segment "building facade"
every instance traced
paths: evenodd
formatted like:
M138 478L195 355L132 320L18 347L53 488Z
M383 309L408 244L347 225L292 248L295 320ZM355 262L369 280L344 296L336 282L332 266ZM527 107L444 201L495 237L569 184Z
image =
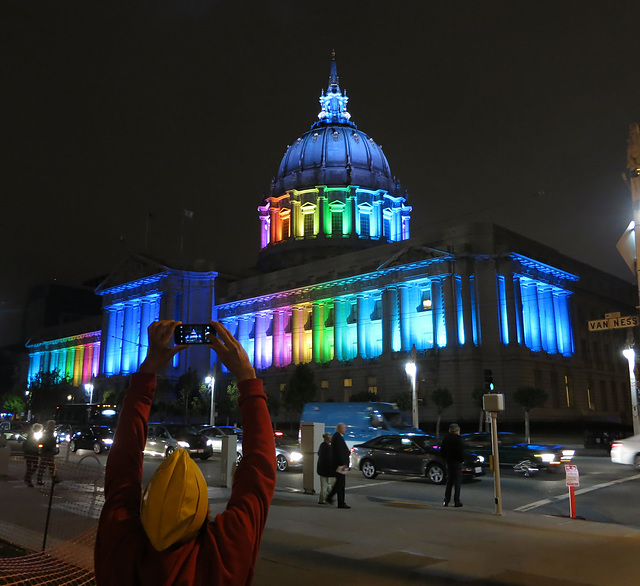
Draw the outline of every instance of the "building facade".
M409 393L410 383L404 367L409 360L416 364L421 421L436 420L435 408L428 399L433 389L449 388L455 401L444 415L452 420L477 420L479 409L472 392L493 383L495 392L506 394L506 421L521 421L522 411L511 398L521 386L537 386L549 392L548 405L532 413L532 418L575 422L592 416L630 421L630 396L627 364L621 353L626 343L626 331L588 332L587 322L615 311L624 316L635 312L634 289L629 283L571 259L550 248L492 224L472 223L424 232L411 230L408 196L392 173L382 149L352 122L333 59L327 91L321 94L319 120L289 146L258 214L261 251L257 269L253 277L220 281L216 272L178 269L135 256L109 276L95 291L103 300L103 324L90 356L100 355L88 369L67 351L64 364L79 364L73 380L118 378L135 371L147 351L146 327L155 319L179 319L186 323L219 319L242 343L271 395L281 393L297 363L312 364L319 389L317 400L348 401L352 395L370 391L384 402ZM166 374L175 378L191 367L204 376L216 369L208 350L194 348L178 355ZM30 374L51 363L46 355L83 342L79 339L49 340L49 346L32 346Z

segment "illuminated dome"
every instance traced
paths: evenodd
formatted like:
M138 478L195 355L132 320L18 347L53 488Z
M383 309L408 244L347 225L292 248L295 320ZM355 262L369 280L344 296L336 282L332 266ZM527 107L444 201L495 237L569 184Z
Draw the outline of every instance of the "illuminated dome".
M365 133L357 129L347 109L348 97L340 88L335 59L333 55L327 92L322 91L319 99L321 107L317 122L290 145L281 161L277 177L272 181L270 196L265 198L265 205L259 207L261 226L261 243L260 264L263 268L270 269L368 247L374 245L408 239L411 207L405 205L406 195L391 173L389 164L380 146Z

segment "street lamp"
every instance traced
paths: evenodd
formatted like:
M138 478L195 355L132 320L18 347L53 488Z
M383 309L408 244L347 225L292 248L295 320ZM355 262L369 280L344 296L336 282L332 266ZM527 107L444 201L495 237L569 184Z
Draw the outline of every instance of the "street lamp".
M640 424L638 408L638 400L637 383L635 374L636 356L635 350L632 348L627 348L623 350L623 354L628 362L631 397L632 409L632 416L634 432L634 436L640 434Z
M89 394L89 403L93 403L93 395L94 385L91 383L86 383L84 386L85 391Z
M419 423L418 418L417 392L416 385L417 373L417 369L416 365L415 360L405 363L405 370L411 381L412 399L412 423L414 428L418 428Z
M205 384L209 385L211 395L210 404L210 418L209 423L212 427L214 425L215 413L214 384L215 386L215 376L207 376L204 380Z

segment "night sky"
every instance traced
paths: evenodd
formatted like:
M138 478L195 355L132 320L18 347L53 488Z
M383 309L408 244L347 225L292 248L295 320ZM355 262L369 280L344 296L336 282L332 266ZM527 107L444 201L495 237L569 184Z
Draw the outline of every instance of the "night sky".
M317 120L319 91L327 86L332 48L336 53L341 88L349 94L351 119L383 148L394 173L408 191L414 232L455 221L491 220L613 274L633 279L614 246L631 218L631 195L623 180L629 122L640 121L640 2L582 1L364 2L154 0L147 2L84 1L44 2L20 0L0 4L3 210L1 216L0 326L5 339L29 287L55 279L73 285L115 269L130 253L141 252L177 265L180 260L209 259L223 272L253 265L259 245L258 208L286 149Z

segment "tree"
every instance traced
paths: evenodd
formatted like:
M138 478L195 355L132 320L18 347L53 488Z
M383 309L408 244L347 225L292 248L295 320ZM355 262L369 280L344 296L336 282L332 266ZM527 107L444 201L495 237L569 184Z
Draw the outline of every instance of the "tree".
M279 397L279 393L275 393L267 392L267 404L272 422L272 425L275 429L275 419L278 415L281 407L281 402Z
M486 393L485 389L481 387L478 387L472 391L472 396L474 404L480 409L479 418L479 423L478 432L484 432L484 419L485 421L484 412L484 407L483 398Z
M64 376L56 368L52 371L40 371L32 378L28 388L29 393L27 407L38 419L45 420L53 417L56 407L69 401L68 397L71 396L73 402L84 401L84 392L77 387L73 387L71 379Z
M316 386L314 378L314 372L309 364L297 364L282 394L282 398L285 409L290 413L301 414L304 405L315 397L316 391Z
M232 380L227 386L225 395L217 400L217 408L220 413L226 415L227 426L231 423L231 419L235 423L237 423L239 419L239 406L238 408L239 391L236 380Z
M11 413L20 415L25 412L26 408L26 403L23 396L19 394L15 393L7 393L2 397L2 401L0 404L3 410Z
M400 410L405 411L412 411L412 397L410 392L401 392L403 391L397 393L391 397L391 402L396 404Z
M176 389L178 396L176 403L178 410L184 413L185 422L189 423L189 414L202 415L206 412L206 402L204 398L208 393L208 388L204 381L198 374L196 370L189 368L185 373L180 376L176 385Z
M440 437L440 422L443 411L452 405L454 401L451 392L446 388L435 388L431 394L431 399L437 410L436 437Z
M546 402L548 398L548 394L544 390L537 387L527 386L518 388L514 394L514 400L525 409L525 434L527 443L531 443L530 432L529 413L531 409L542 407Z

